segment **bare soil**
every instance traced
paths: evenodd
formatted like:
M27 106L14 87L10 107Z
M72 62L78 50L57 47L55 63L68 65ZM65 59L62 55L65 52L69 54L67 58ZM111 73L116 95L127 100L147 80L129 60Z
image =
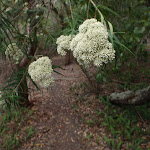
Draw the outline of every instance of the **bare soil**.
M63 74L63 76L53 72L53 76L56 82L48 89L42 89L41 91L37 91L29 82L30 92L30 101L33 105L32 109L36 114L36 120L28 120L28 123L34 127L35 132L29 141L22 146L20 150L29 150L33 149L48 150L91 150L92 148L85 142L85 138L83 136L83 130L84 124L81 115L75 112L73 105L74 97L70 95L69 87L86 80L86 78L79 66L75 62L70 65L62 66L65 70L57 69L59 73ZM53 59L53 63L58 66L62 58L57 56Z

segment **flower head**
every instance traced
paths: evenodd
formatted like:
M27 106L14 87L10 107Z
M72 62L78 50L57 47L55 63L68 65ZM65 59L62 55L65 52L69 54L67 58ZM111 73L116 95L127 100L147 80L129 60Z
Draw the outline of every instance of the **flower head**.
M58 55L59 53L60 55L64 56L68 53L65 51L70 50L70 45L72 38L72 36L71 35L67 36L62 35L58 38L57 39L56 44L58 45L57 48Z
M44 57L42 57L35 61L30 64L29 67L28 72L31 77L33 80L34 81L38 82L40 86L45 87L47 87L51 85L54 81L54 80L52 76L53 69L52 68L51 60L46 56Z
M82 23L79 27L79 33L73 38L71 42L70 47L73 52L73 55L77 60L80 65L85 65L85 67L89 67L92 65L99 67L100 66L104 64L102 63L107 63L115 58L115 50L114 50L112 45L108 40L108 33L106 27L100 22L93 18L94 19L88 19Z
M20 59L23 57L23 53L18 47L16 44L17 43L11 43L13 44L9 44L5 52L6 57L12 57L13 59L16 63L17 64L19 64Z

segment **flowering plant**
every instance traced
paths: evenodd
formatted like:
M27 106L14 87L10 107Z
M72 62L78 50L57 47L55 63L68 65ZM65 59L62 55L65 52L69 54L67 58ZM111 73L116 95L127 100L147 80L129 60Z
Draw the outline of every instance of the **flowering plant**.
M67 54L67 50L71 50L70 45L72 39L71 35L67 36L62 35L58 38L57 39L56 44L58 45L57 48L58 55L59 54L63 56L65 56Z
M22 58L24 54L23 53L18 47L16 44L17 43L12 43L11 45L10 43L6 49L5 53L6 57L12 57L16 64L19 64L20 59Z
M44 57L42 57L31 63L29 66L28 72L31 77L34 80L32 81L36 81L38 82L40 86L45 87L47 87L51 85L54 81L54 80L52 76L53 69L52 68L51 60L46 56Z
M57 49L58 54L65 56L67 52L66 50L70 50L73 51L73 55L77 60L77 61L82 67L83 65L87 68L88 68L92 65L99 67L103 65L103 63L107 63L115 58L115 50L114 50L112 45L108 40L108 33L106 28L102 23L98 21L94 18L91 19L88 19L83 22L84 23L79 26L79 33L71 38L71 35L67 36L62 35L57 39L56 44L58 44Z
M99 67L103 65L103 63L107 63L115 58L115 50L114 50L112 45L108 40L108 33L106 27L100 22L93 18L92 19L88 19L83 22L84 23L79 26L79 33L75 36L71 42L70 46L72 51L73 51L73 55L77 60L80 65L84 65L87 68L93 65L97 67Z

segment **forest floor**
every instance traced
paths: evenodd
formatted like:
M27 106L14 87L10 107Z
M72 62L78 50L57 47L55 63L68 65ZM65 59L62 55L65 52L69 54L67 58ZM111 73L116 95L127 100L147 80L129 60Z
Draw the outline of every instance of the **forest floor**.
M76 98L73 94L71 94L69 89L77 84L82 83L87 80L79 66L74 62L69 65L65 66L60 66L66 70L58 69L56 70L60 73L64 75L63 76L56 73L52 74L56 82L50 88L39 91L36 90L35 87L29 85L30 89L30 101L33 105L31 109L34 110L34 114L36 114L36 119L30 118L27 122L34 127L35 132L31 138L28 142L23 144L20 150L35 150L33 149L47 150L93 150L95 145L95 149L99 150L104 149L106 150L105 143L101 144L105 147L96 147L96 143L88 143L87 140L86 129L82 115L76 112L74 105ZM53 64L58 65L61 61L61 57L54 57Z
M102 101L99 96L90 91L87 87L88 82L85 75L79 66L74 62L68 65L62 65L63 58L59 56L54 56L51 62L55 65L59 65L64 69L58 68L55 70L64 75L61 75L54 72L53 75L55 82L50 88L38 90L36 88L30 81L28 81L29 93L29 98L31 105L28 110L28 111L33 113L27 117L26 113L21 117L24 121L19 123L15 120L6 124L7 128L12 128L12 134L17 142L18 139L26 139L21 142L19 150L107 150L116 149L120 150L133 149L137 149L139 145L142 150L150 149L150 135L149 137L150 125L149 118L150 110L144 107L139 109L134 108L134 106L129 107L129 106L121 108L118 106L114 106L108 103L107 100ZM118 87L118 82L111 82L104 85L102 93L108 95L115 91L122 91ZM137 83L143 80L150 84L150 77L147 81L142 76L141 78L133 81ZM121 76L120 74L116 74L113 78L114 81L119 81L117 76ZM6 140L11 148L16 150L16 147L14 148L10 145L11 141ZM126 79L120 83L126 83ZM146 115L142 115L143 110ZM146 139L146 143L142 141ZM147 134L143 133L147 131ZM6 130L4 133L7 134ZM139 131L141 129L144 131Z
M85 75L79 66L74 62L66 66L59 63L63 63L63 57L57 56L53 57L52 61L54 65L60 65L64 70L60 68L55 69L60 73L64 75L63 76L54 72L53 75L55 82L50 88L39 91L36 90L31 83L29 83L30 91L30 100L33 106L31 108L34 112L34 115L32 115L28 121L29 125L34 127L35 133L32 135L30 140L23 144L20 150L32 150L36 149L45 150L99 150L122 149L137 149L139 148L144 149L150 149L150 142L141 143L145 138L148 142L150 140L150 136L139 132L140 128L142 128L146 131L150 129L149 123L144 117L144 121L140 114L142 113L141 108L139 110L131 106L131 111L128 106L119 112L120 108L116 105L115 107L110 105L105 102L105 104L100 100L99 96L96 95L87 88L88 81ZM109 83L105 83L102 93L108 95L113 92L121 91L118 87L118 83L114 82ZM136 125L137 125L135 130L133 122L128 121L128 116L132 116L133 113L134 118L137 118ZM138 83L143 80L149 82L149 80L142 79L143 78L136 80L132 81ZM124 112L128 113L126 120L122 115ZM138 143L139 141L139 145L134 143L134 139ZM107 113L109 110L112 118ZM114 119L115 115L119 120ZM119 138L114 138L116 134ZM113 79L117 80L117 76ZM112 121L112 125L108 124ZM137 139L137 135L141 136ZM125 141L129 142L129 146ZM35 114L35 119L32 119ZM127 112L126 109L129 109ZM149 110L146 112L149 113Z

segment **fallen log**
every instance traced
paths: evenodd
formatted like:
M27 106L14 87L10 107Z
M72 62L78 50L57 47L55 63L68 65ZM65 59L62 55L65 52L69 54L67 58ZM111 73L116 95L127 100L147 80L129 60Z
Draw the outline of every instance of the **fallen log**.
M141 104L145 104L149 102L150 102L150 86L146 87L148 88L144 88L140 90L134 91L127 91L119 93L115 92L115 93L110 94L110 102L116 104L131 104L136 105Z

